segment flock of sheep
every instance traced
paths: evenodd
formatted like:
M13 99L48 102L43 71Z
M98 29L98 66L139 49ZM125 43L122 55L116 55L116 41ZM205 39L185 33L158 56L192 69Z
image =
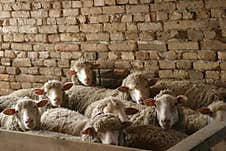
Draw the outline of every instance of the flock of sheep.
M134 72L127 76L123 81L121 86L116 89L107 89L98 87L94 87L95 83L93 71L97 66L80 58L71 68L68 73L71 77L71 82L63 83L57 80L51 80L45 83L42 88L20 89L6 96L0 96L0 127L6 129L20 131L37 131L47 133L56 132L60 135L78 136L82 141L97 142L105 144L118 145L155 150L165 150L176 144L189 135L204 127L211 122L215 120L226 121L226 104L224 101L225 93L224 89L198 82L184 81L159 80L155 79L148 79L147 73L143 72ZM77 79L81 85L75 85Z

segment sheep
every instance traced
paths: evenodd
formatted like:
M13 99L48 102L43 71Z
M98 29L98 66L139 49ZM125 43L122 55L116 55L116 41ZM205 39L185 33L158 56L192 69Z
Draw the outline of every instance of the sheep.
M26 96L36 100L43 98L45 98L45 97L49 99L50 105L48 106L51 106L56 107L61 105L63 99L67 99L67 98L64 92L65 91L69 89L73 86L73 83L69 82L68 82L64 84L61 82L57 80L50 80L45 83L44 82L43 88L39 88L23 89L18 90L6 96L1 96L0 99L0 109L1 111L5 109L6 107L10 107L18 98Z
M123 145L128 147L132 147L144 149L153 150L164 151L178 143L180 141L187 137L187 135L183 133L174 130L170 130L166 131L161 129L161 128L151 125L141 125L139 126L131 126L123 130L123 135L122 139L124 139L120 142L124 142Z
M214 120L221 121L225 121L226 123L226 103L222 101L218 101L214 102L209 105L207 106L209 107L203 108L198 109L199 112L203 114L207 114L209 117L209 122L213 122Z
M206 106L215 101L222 100L224 100L224 98L226 95L226 89L222 88L219 88L215 86L206 84L200 81L190 81L184 80L180 81L170 80L159 80L156 84L150 87L151 96L155 96L160 90L166 89L170 89L177 95L184 95L188 96L188 101L184 102L186 103L183 105L191 108L195 110L201 107Z
M88 61L82 58L80 59L79 59L74 63L68 72L68 75L71 76L71 81L75 84L79 83L78 82L85 86L91 86L95 85L95 81L96 79L95 74L93 70L94 69L99 67L99 64L95 64Z
M0 115L0 123L1 127L8 130L23 131L31 130L35 129L39 129L40 125L40 119L41 115L38 108L44 107L48 102L48 100L44 99L38 102L37 102L34 100L27 97L23 97L25 98L22 98L17 101L16 105L12 106L12 108L8 108L1 112Z
M50 109L44 112L41 117L41 127L43 130L47 130L51 131L60 132L68 134L75 136L81 136L81 134L83 138L92 137L92 138L100 141L101 143L106 144L113 144L117 145L118 144L119 132L128 125L129 122L121 122L119 118L112 114L99 114L94 117L90 119L83 115L75 111L70 110L65 108L56 108L54 109Z
M129 74L123 81L121 86L117 89L120 91L126 94L126 93L130 93L129 94L132 100L138 104L143 104L143 100L149 98L150 96L149 86L155 84L157 81L157 79L153 79L153 74L149 75L149 78L151 75L152 79L150 80L148 80L148 76L146 75L149 73L141 72L136 72Z
M128 121L128 119L127 115L129 115L134 114L139 111L133 108L125 108L124 104L116 97L114 97L110 96L110 97L105 98L95 102L89 105L85 111L84 115L90 118L94 117L99 114L102 114L111 113L119 117L119 119L123 122Z
M184 95L174 96L172 91L168 90L163 90L153 99L146 99L145 101L146 105L150 106L142 110L138 113L131 116L130 119L133 123L135 125L147 125L151 124L154 125L159 126L164 129L168 129L172 128L188 134L191 134L200 129L208 124L208 117L197 112L193 110L179 105L180 104L185 103L187 98Z

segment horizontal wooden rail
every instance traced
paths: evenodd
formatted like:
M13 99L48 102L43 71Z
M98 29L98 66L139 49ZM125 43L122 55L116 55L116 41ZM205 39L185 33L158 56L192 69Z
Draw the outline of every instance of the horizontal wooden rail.
M167 150L170 151L209 151L211 147L220 142L226 138L226 122L220 122L216 121L201 129L195 133L191 135L174 146ZM223 147L222 150L224 150Z

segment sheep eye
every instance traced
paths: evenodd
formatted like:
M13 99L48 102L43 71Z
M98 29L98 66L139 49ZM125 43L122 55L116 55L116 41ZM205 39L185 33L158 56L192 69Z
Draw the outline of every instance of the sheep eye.
M15 110L15 113L19 113L19 111L17 110Z

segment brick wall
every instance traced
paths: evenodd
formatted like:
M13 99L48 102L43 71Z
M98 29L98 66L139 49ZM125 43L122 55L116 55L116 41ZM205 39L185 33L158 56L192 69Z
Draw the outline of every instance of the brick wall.
M98 73L100 74L113 68L122 69L141 69L157 71L159 78L191 79L209 81L226 81L226 0L127 0L60 0L0 0L0 95L6 94L16 89L34 87L40 86L41 84L49 79L58 79L64 81L68 80L66 72L69 68L71 63L82 55L95 62L102 63Z

